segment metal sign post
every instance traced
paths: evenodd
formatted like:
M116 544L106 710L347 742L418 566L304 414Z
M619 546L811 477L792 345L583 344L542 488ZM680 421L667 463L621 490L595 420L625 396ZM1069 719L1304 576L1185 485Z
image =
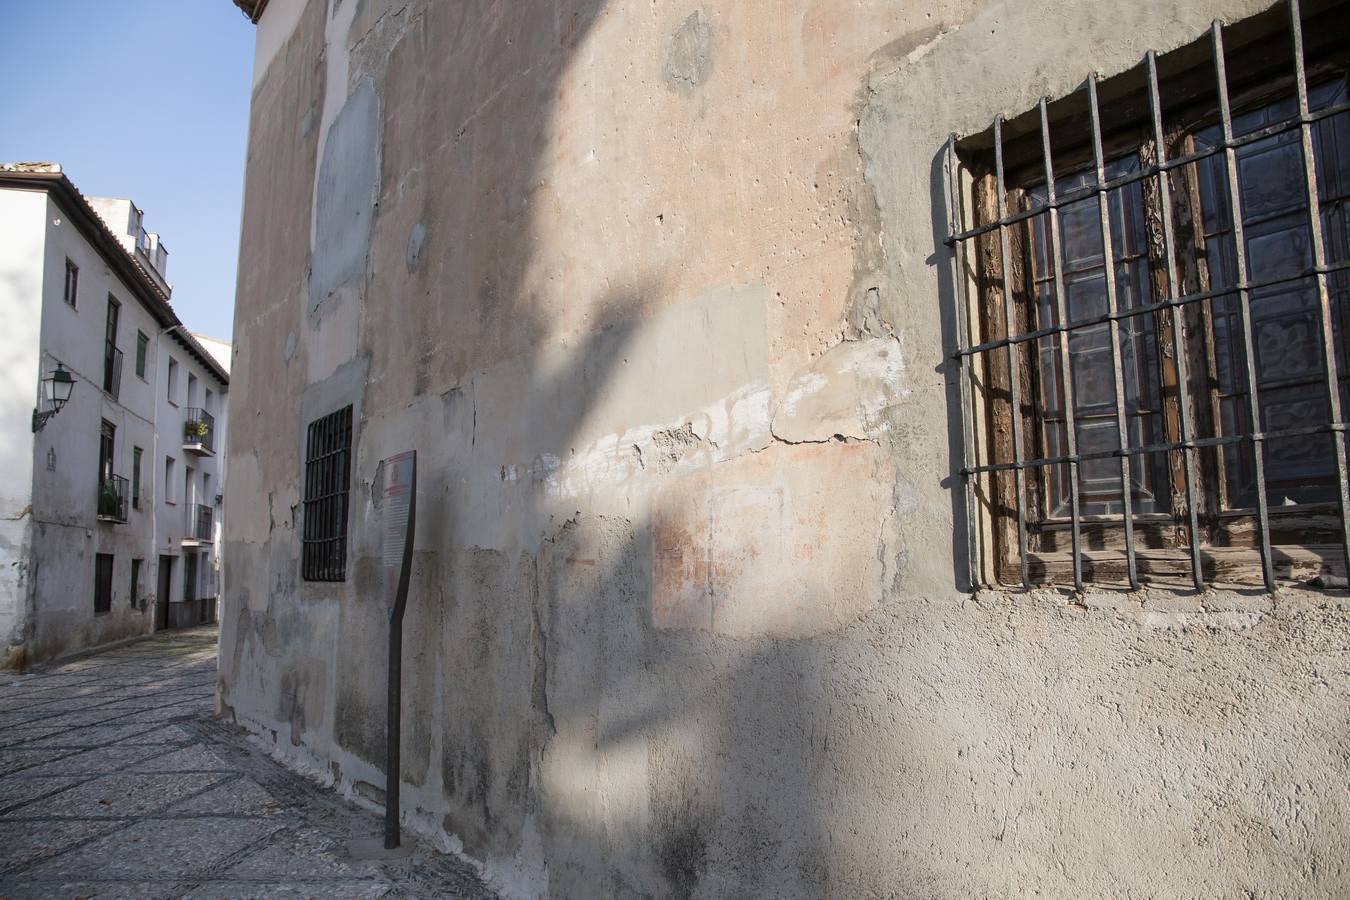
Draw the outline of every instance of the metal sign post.
M416 502L416 451L406 451L384 460L383 544L382 549L385 586L385 599L389 620L389 633L384 847L393 850L401 845L399 825L401 768L400 751L402 627L409 585L414 542Z

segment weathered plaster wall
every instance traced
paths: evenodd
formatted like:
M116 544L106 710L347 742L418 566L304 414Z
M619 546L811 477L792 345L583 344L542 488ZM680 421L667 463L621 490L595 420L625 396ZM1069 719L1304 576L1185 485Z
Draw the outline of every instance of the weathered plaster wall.
M1248 0L1105 2L786 3L468 2L274 0L260 23L237 309L220 696L222 708L275 741L280 753L377 802L383 746L384 615L378 604L378 519L370 487L379 458L415 446L422 462L415 575L405 631L404 799L407 821L471 855L512 895L564 897L1334 893L1349 891L1347 601L1289 590L1271 598L1096 593L1073 605L1062 594L963 594L948 433L954 416L944 362L943 141L1074 87L1091 68L1109 74L1262 4ZM299 580L300 476L305 424L350 402L356 419L347 583L313 584Z
M154 384L135 374L136 335L140 331L153 338L160 331L156 321L49 197L44 194L45 232L41 232L43 272L41 360L46 372L59 360L77 379L69 404L35 437L33 451L34 521L30 588L32 615L27 645L30 662L115 640L149 632L156 573L153 466L157 447ZM135 446L143 449L140 510L128 505L128 521L122 525L97 520L97 496L100 430L103 420L115 426L113 472L130 480ZM117 400L102 390L108 295L121 302L116 345L125 352ZM95 555L114 554L111 610L100 614L94 612ZM66 258L80 266L78 304L73 309L62 300ZM132 595L131 559L143 560L136 595Z
M46 206L45 195L37 192L0 191L0 307L11 314L12 325L0 332L0 370L11 374L0 383L0 472L6 473L0 485L0 666L21 664L29 617L27 606L30 579L34 442L30 433L30 416L38 394L43 266L42 247Z
M226 478L225 451L228 440L228 386L222 384L187 349L176 331L156 331L147 365L148 376L153 379L155 414L160 429L153 459L147 459L144 477L154 485L154 499L148 507L155 517L154 547L156 572L163 557L171 559L168 581L169 627L196 624L200 618L200 599L218 599L221 587L218 545L196 543L196 504L214 507L213 520L217 529L223 521L223 506L215 502L215 496L223 493ZM206 455L184 448L184 424L192 408L203 408L215 418L214 455ZM197 600L188 603L187 557L196 556L196 582L191 593ZM173 484L166 484L166 458L174 459ZM171 360L178 371L171 387L167 374ZM148 594L157 602L158 580L148 585ZM191 395L190 375L196 379L195 394Z

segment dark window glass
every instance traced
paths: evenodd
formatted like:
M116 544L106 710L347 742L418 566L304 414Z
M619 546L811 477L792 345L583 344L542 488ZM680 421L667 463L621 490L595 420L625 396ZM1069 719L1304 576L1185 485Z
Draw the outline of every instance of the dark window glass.
M1249 284L1263 285L1249 292L1260 432L1276 432L1329 422L1317 285L1314 277L1296 277L1313 265L1300 133L1293 129L1245 144L1235 150ZM1265 473L1268 504L1279 507L1334 501L1337 493L1334 447L1327 433L1268 440L1265 444ZM1316 120L1312 129L1327 263L1343 263L1350 255L1347 227L1350 215L1350 115L1342 114ZM1238 293L1217 296L1212 303L1212 327L1217 380L1212 396L1220 435L1252 434ZM1213 289L1237 285L1235 244L1225 163L1221 154L1198 164L1205 261ZM1225 509L1249 508L1256 504L1256 481L1252 455L1245 443L1226 445L1221 453ZM1350 310L1350 277L1341 269L1328 276L1342 406L1350 409L1344 335ZM1295 101L1289 98L1234 116L1233 133L1238 137L1298 115ZM1308 106L1313 110L1347 103L1346 83L1340 80L1311 87ZM1196 133L1196 149L1211 149L1221 142L1221 131L1213 126Z
M1286 130L1235 149L1249 283L1256 381L1262 432L1284 431L1329 423L1315 278L1297 276L1313 265L1299 131ZM1108 323L1075 324L1107 315L1099 210L1095 194L1061 208L1059 242L1070 331L1069 352L1079 453L1088 454L1120 450ZM1118 319L1129 447L1159 446L1170 440L1162 422L1161 375L1156 317L1147 315ZM1214 297L1207 308L1212 346L1212 416L1216 437L1253 434L1247 414L1247 376L1243 354L1239 294L1235 291ZM1330 436L1317 434L1266 440L1267 502L1282 507L1335 500L1336 471ZM1350 259L1350 115L1342 113L1315 121L1313 139L1327 259L1333 265ZM1118 308L1122 310L1167 299L1150 291L1147 222L1158 214L1145 203L1141 181L1108 192ZM1238 279L1225 158L1221 153L1199 161L1195 175L1202 257L1212 290L1236 287ZM1036 341L1036 399L1045 457L1065 453L1058 344L1052 338ZM1034 308L1028 311L1027 331L1058 325L1046 215L1032 218L1029 268ZM1083 515L1120 515L1119 464L1112 456L1080 463L1080 502ZM1255 476L1249 443L1242 441L1222 446L1222 509L1242 509L1255 505ZM1169 512L1165 453L1132 456L1134 513ZM1341 269L1328 275L1342 403L1350 409L1350 374L1344 338L1350 315L1350 274ZM1295 100L1288 97L1235 114L1232 131L1237 138L1296 116ZM1060 467L1045 478L1047 513L1051 518L1069 516L1068 472ZM1314 111L1348 102L1346 81L1338 80L1310 88L1309 106ZM1056 178L1056 193L1064 196L1095 182L1091 170ZM1138 170L1139 157L1134 154L1106 165L1108 182ZM1221 143L1221 129L1214 125L1195 132L1196 150L1212 150ZM1043 206L1047 195L1042 185L1027 191L1032 206ZM1204 370L1203 357L1191 366Z
M141 509L141 466L143 454L142 448L138 447L133 447L133 464L131 477L132 489L132 507L136 509Z
M140 587L140 575L143 560L134 558L131 562L131 573L129 597L129 604L133 607L137 605L138 598Z
M77 306L78 281L79 269L70 259L66 259L65 264L64 300L69 305L73 308Z
M303 579L310 581L344 581L352 430L352 410L350 406L312 422L308 427L304 477L302 571Z
M1095 321L1075 328L1068 339L1076 435L1080 454L1120 450L1109 324L1104 320L1108 306L1099 206L1095 195L1063 207L1059 220L1059 243L1069 325ZM1128 441L1130 446L1149 446L1163 439L1155 321L1151 315L1118 319ZM1147 236L1141 185L1137 181L1108 193L1117 308L1122 310L1151 304ZM1036 342L1038 397L1043 442L1050 457L1066 452L1058 342L1049 338ZM1084 515L1121 515L1120 467L1114 456L1085 460L1080 467L1080 503ZM1048 217L1037 216L1032 227L1034 301L1029 330L1058 325L1053 271L1048 261ZM1149 454L1133 467L1131 499L1135 512L1167 511L1165 459L1159 454ZM1068 517L1070 501L1067 471L1047 479L1049 516ZM1063 196L1095 183L1095 171L1056 178L1056 194ZM1139 156L1132 154L1106 165L1107 181L1139 171ZM1045 204L1044 187L1029 192L1032 204Z
M116 341L120 317L120 303L110 294L108 298L105 331L105 349L103 390L115 396L119 395L122 355L116 345Z
M99 477L100 483L106 482L114 476L115 425L103 419L101 424L99 448Z
M94 594L94 610L96 614L110 612L112 601L112 585L114 561L113 554L96 554L96 564Z
M144 379L146 372L147 355L149 339L147 335L142 332L138 332L137 337L136 360L136 373L138 377Z

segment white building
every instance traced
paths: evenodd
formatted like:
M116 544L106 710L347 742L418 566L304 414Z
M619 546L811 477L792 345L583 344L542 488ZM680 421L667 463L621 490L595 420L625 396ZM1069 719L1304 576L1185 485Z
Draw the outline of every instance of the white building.
M155 460L157 585L155 628L178 627L213 621L220 583L218 545L224 472L225 402L229 376L209 352L180 325L161 333L156 361L156 416L160 438L159 452Z
M10 314L0 336L0 512L0 663L16 666L164 627L183 626L213 615L219 572L213 546L220 519L213 509L224 469L215 447L222 447L228 373L187 331L169 304L170 287L164 276L167 252L156 235L144 231L141 212L128 200L83 197L56 165L48 164L0 165L0 308ZM60 367L76 381L68 402L54 415L41 386Z

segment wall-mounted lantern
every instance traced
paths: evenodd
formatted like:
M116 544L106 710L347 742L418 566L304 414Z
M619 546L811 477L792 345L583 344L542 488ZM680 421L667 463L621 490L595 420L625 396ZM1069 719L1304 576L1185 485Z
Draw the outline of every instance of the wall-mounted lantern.
M32 433L40 431L49 419L59 413L71 397L75 381L71 373L58 363L57 368L45 378L41 379L43 402L49 408L45 410L34 408L32 418Z

